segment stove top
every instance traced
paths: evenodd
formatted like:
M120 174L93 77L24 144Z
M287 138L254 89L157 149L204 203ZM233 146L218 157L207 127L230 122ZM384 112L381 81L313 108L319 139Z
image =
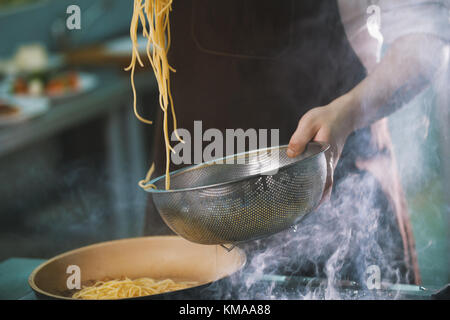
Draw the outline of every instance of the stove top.
M304 299L311 300L385 300L419 300L450 299L450 285L443 288L418 286L414 285L382 283L380 289L374 289L370 290L366 287L352 281L340 281L336 283L329 283L327 279L296 276L270 275L266 274L259 275L244 273L216 282L200 293L200 295L193 298L206 299L260 300L300 300Z

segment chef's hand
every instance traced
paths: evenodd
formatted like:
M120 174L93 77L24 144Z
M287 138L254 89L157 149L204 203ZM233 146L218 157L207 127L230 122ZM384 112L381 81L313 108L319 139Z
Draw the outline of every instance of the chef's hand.
M389 48L382 60L367 77L348 93L326 106L316 108L311 110L300 119L298 127L291 139L288 150L288 156L294 157L302 152L309 141L321 141L329 143L331 147L327 157L329 166L327 187L328 195L331 191L333 171L341 154L345 142L349 134L356 129L364 128L394 112L398 107L398 97L402 97L400 103L406 102L442 75L448 65L448 42L438 37L423 33L417 33L398 38Z
M304 151L307 144L311 141L315 141L328 143L331 147L326 154L328 168L327 173L327 179L324 196L321 201L328 199L332 189L333 179L333 173L340 156L346 140L348 136L353 130L351 111L352 100L350 96L342 96L328 105L312 109L303 116L300 120L297 128L290 140L287 152L288 157L296 157Z

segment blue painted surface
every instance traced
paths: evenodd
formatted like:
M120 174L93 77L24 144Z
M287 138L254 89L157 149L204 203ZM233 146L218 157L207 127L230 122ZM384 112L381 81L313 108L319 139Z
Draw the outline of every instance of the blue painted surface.
M435 92L430 88L409 104L405 106L390 117L390 128L403 187L406 195L415 239L419 265L423 284L440 286L450 282L449 249L449 240L447 235L448 229L449 209L444 195L442 169L448 160L442 159L440 147L440 135L438 121L439 114L435 104Z
M46 261L41 259L15 258L11 258L0 263L0 300L14 300L19 299L27 295L31 296L33 295L29 295L32 291L28 283L28 278L32 271L43 262Z

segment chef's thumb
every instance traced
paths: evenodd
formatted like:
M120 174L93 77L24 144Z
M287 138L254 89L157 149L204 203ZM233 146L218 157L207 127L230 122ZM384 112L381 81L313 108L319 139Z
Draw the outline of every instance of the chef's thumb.
M315 137L316 131L312 125L306 121L305 116L299 121L299 124L296 130L292 136L289 143L288 147L287 152L288 157L294 158L302 153L305 149L307 144Z

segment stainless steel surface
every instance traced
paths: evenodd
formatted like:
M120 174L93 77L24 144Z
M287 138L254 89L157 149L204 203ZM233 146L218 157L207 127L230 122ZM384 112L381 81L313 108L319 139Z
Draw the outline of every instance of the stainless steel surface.
M149 189L159 213L168 226L179 235L190 241L202 244L230 244L262 238L281 231L299 222L301 218L316 208L320 201L324 190L327 173L325 152L330 146L315 142L309 144L303 154L295 158L289 158L286 154L287 146L257 150L213 161L179 170L171 173L171 190L164 190L166 177L162 176L149 182L159 189Z

